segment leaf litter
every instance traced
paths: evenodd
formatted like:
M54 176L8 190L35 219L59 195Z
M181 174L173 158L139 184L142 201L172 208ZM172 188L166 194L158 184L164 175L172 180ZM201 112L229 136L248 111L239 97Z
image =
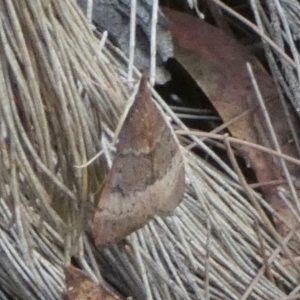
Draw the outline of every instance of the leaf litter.
M280 215L262 196L251 189L247 191L236 171L225 163L206 145L204 140L191 132L168 107L153 89L153 96L176 130L183 130L192 141L216 162L218 169L187 149L182 148L185 160L187 184L184 200L171 217L156 218L118 244L104 249L97 249L83 230L88 219L86 215L91 207L107 168L102 157L85 168L74 168L83 164L102 150L100 139L111 141L110 132L114 131L129 95L126 87L115 70L122 74L127 61L120 51L106 44L99 54L96 42L82 16L72 2L48 1L24 1L22 6L11 0L1 2L1 19L1 100L1 147L0 242L1 256L0 265L1 299L8 299L9 295L15 299L61 299L65 291L64 265L69 265L72 256L76 258L82 270L92 278L100 278L100 272L105 280L118 289L124 295L139 299L290 299L297 294L299 270L296 264L282 264L282 259L296 257L299 249L291 243L291 238L297 234L297 225L283 235L280 244L248 197L249 193L265 212L285 222ZM299 3L275 2L292 14L298 13ZM286 88L294 79L291 75L290 82L276 83L281 88ZM297 103L292 91L289 95ZM33 17L38 11L39 19ZM15 39L11 38L12 34L17 34ZM25 21L20 27L20 20ZM134 75L138 77L136 69Z

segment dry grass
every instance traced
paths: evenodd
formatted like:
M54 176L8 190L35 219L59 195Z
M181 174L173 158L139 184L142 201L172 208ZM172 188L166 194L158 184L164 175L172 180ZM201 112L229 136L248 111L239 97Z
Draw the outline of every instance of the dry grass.
M2 0L0 4L0 102L0 171L0 287L0 299L9 299L8 294L15 299L61 299L65 290L64 267L75 256L81 268L97 280L102 280L99 272L124 293L138 299L285 299L289 292L298 293L299 267L283 265L281 259L299 253L288 242L298 228L293 228L280 244L270 231L258 211L249 200L249 192L258 205L271 214L275 214L262 197L250 189L246 191L235 170L229 167L198 137L190 133L188 137L218 165L219 171L206 161L183 148L186 168L186 194L183 202L170 217L155 219L121 243L98 251L84 232L91 207L109 163L113 137L120 115L130 94L120 75L127 73L127 61L117 49L99 46L82 16L72 1L46 0ZM290 44L292 51L292 64L272 45L282 43L274 37L292 43L288 32L300 12L299 3L291 1L274 1L274 15L281 17L281 8L295 19L280 20L288 26L283 33L273 32L262 10L252 1L257 20L262 19L259 31L261 36L268 36L265 45L280 90L297 106L299 100L297 87L299 80L298 53L294 44ZM189 131L154 91L153 95L176 129ZM104 155L83 167L92 158L103 149ZM280 60L282 70L273 62ZM283 71L288 79L281 81Z

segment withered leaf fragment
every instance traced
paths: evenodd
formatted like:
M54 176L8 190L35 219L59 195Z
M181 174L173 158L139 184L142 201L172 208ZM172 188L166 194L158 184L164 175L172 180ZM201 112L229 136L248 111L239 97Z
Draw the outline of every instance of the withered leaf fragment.
M108 284L103 285L95 283L90 277L86 275L83 271L72 266L68 266L65 270L67 290L67 294L68 300L123 300L126 299L118 295L108 286Z

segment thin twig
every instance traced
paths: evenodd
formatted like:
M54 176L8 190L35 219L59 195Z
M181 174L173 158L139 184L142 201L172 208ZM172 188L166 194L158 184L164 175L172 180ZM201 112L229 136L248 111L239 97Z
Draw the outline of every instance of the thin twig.
M135 49L136 29L136 0L131 0L131 5L130 24L130 32L129 51L129 55L128 70L127 79L129 83L132 82L133 69L134 65L134 55Z
M235 138L231 137L227 137L227 138L230 142L246 146L248 146L266 153L285 159L285 160L295 164L300 165L300 160L284 154L263 146L253 143ZM176 130L176 133L180 135L193 135L206 138L210 138L219 140L223 140L224 139L224 135L205 132L192 130Z
M156 72L156 52L157 44L156 33L157 29L158 11L158 0L153 0L152 3L152 11L151 30L151 36L150 55L150 85L154 87Z

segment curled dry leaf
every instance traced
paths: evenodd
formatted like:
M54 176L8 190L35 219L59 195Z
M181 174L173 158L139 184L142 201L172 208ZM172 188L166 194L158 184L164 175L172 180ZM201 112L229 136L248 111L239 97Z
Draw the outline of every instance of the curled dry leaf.
M103 285L95 283L93 280L82 271L72 266L68 266L65 271L66 279L67 290L67 294L68 300L124 300L124 298L116 294L107 284Z
M138 92L121 129L118 139L116 152L113 163L98 204L94 218L93 229L96 244L100 246L117 242L135 230L141 227L155 215L163 215L173 211L182 199L185 187L184 168L182 155L173 132L164 119L160 111L151 98L151 94L147 84L146 77L142 77Z
M257 59L251 55L248 51L233 38L221 30L195 17L169 9L165 8L164 12L170 21L176 59L188 72L205 93L225 123L229 123L228 128L233 136L243 140L273 148L269 133L264 118L253 90L249 74L246 65L247 61L251 64L262 95L265 102L282 151L290 156L297 157L296 150L293 144L288 142L291 136L287 119L274 83L271 77L264 69ZM278 165L272 156L246 146L240 146L239 148L249 160L259 182L266 183L275 180L282 180L282 175ZM265 196L275 209L283 213L284 205L280 199L276 188L267 185L262 187ZM289 168L292 175L299 176L299 167L290 163ZM289 212L285 211L289 220L295 219ZM291 121L295 123L295 116L290 114ZM234 122L229 122L236 118Z

